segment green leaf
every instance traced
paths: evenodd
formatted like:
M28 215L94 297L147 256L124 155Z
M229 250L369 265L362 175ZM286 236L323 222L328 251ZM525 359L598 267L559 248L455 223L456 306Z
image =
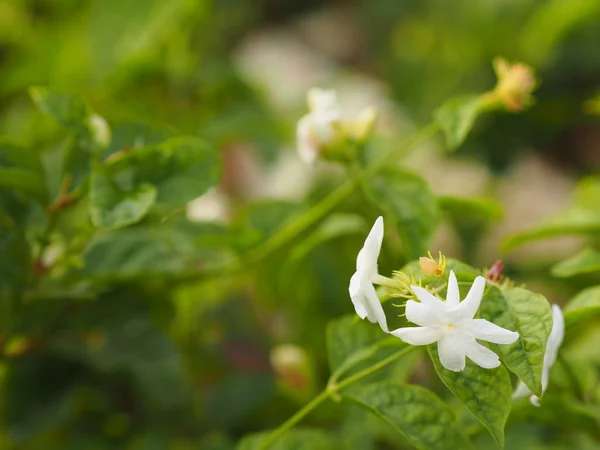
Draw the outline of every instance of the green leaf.
M192 137L181 137L168 140L157 146L138 148L115 154L104 163L93 171L90 193L90 210L93 223L98 227L117 228L137 222L148 212L155 202L168 209L183 208L187 202L201 195L218 182L220 175L220 162L217 152L202 140Z
M91 113L90 109L86 102L78 95L73 93L61 92L42 87L30 87L30 94L33 100L40 110L50 115L62 125L66 128L76 132L84 134L88 132L88 126Z
M548 238L569 235L574 235L596 233L600 232L600 211L592 211L579 208L572 208L562 213L553 219L543 224L536 229L522 232L513 235L504 241L503 246L503 250L510 251L530 242Z
M600 252L597 251L591 248L586 248L577 254L559 263L552 267L551 271L554 276L564 278L570 277L581 274L597 272L600 271Z
M490 432L492 436L500 446L504 447L504 428L511 409L512 397L512 387L509 374L504 366L494 369L483 369L468 359L464 372L453 372L445 369L440 362L436 346L430 345L428 349L436 371L443 382L450 390L475 416Z
M84 271L86 275L96 277L118 277L122 278L158 274L178 273L187 270L185 257L188 251L193 251L193 247L188 239L183 239L180 235L170 228L159 229L143 228L136 227L131 229L120 230L103 233L95 237L84 252Z
M449 100L434 112L434 118L444 133L448 147L453 151L463 143L474 124L481 111L481 98L478 96L468 96Z
M504 251L510 251L524 244L534 241L547 238L568 235L574 235L596 233L600 232L600 207L597 200L600 196L600 177L596 176L590 176L582 179L578 182L573 203L570 207L553 218L541 224L538 228L518 233L509 237L503 244Z
M449 196L442 196L438 198L440 210L444 213L456 218L466 218L471 220L475 218L480 219L497 221L503 219L503 211L500 205L492 200L480 198L469 198Z
M47 188L45 184L44 173L38 155L26 148L8 139L0 137L0 188L6 188L34 198L45 204L48 199L48 195Z
M372 187L374 200L378 202L396 221L405 251L408 258L414 259L426 253L437 227L437 203L425 181L416 174L400 169L390 169L373 178Z
M320 430L314 430L308 429L297 428L289 430L268 449L271 450L339 450L339 443L329 434ZM268 437L271 432L262 432L243 438L236 448L236 450L258 450Z
M37 199L42 203L46 203L47 199L47 192L46 187L42 179L34 172L24 169L8 167L0 167L0 188L5 188L31 196Z
M157 195L155 186L146 183L132 184L130 180L124 179L120 180L112 175L106 167L99 167L92 172L90 191L90 216L93 224L98 227L113 229L123 227L138 222L147 214L154 203Z
M337 378L352 368L376 355L378 351L387 348L398 348L406 345L397 338L389 337L382 333L379 327L368 322L360 320L356 315L349 315L330 321L327 327L326 336L330 369L332 376Z
M567 303L564 310L565 323L570 326L582 320L600 315L600 286L595 286L583 290Z
M512 344L504 345L490 344L490 348L497 353L506 367L518 376L534 394L541 396L542 382L542 370L546 345L553 323L551 308L549 303L542 295L533 293L525 289L514 287L503 291L493 286L489 286L482 300L479 312L480 316L502 327L519 333L519 339Z
M368 231L368 226L364 218L355 214L335 213L325 219L315 231L297 245L290 254L290 262L297 262L301 260L313 250L324 243L342 236L350 235Z
M391 381L385 381L361 386L352 389L344 396L366 408L386 422L412 445L421 450L451 450L472 448L471 444L462 431L451 409L429 390L419 386L401 384Z
M181 207L186 203L202 195L210 188L216 185L220 179L221 171L220 159L217 150L201 139L193 137L177 137L164 142L138 160L138 173L140 178L155 185L158 191L157 202Z

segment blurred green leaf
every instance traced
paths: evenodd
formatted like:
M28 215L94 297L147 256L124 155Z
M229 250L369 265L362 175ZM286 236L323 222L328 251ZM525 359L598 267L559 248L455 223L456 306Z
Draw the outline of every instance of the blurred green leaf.
M380 350L392 348L399 348L406 345L396 337L388 337L382 333L379 327L368 322L360 320L356 315L348 315L341 318L330 321L327 327L327 346L331 376L336 378L346 373L349 369L354 368L377 355Z
M113 229L122 227L139 222L150 210L156 199L157 194L155 186L147 183L132 184L132 180L124 177L120 180L114 176L106 166L102 166L95 169L92 173L90 189L90 216L93 224L98 227ZM124 176L131 175L124 172Z
M414 173L399 169L389 169L375 177L372 182L373 198L395 221L401 237L406 256L410 259L414 259L426 253L436 229L437 219L437 204L434 197L426 183L423 179Z
M551 271L554 276L562 278L566 278L581 274L597 272L600 271L600 252L597 251L591 248L586 248L575 255L559 263L552 267Z
M577 185L573 204L555 217L542 223L538 228L532 230L521 232L511 236L503 242L503 246L506 251L510 251L522 245L533 241L557 236L596 233L600 232L600 207L597 200L600 196L600 177L596 176L588 176L580 180Z
M108 228L118 228L137 222L148 213L155 202L169 209L184 207L187 202L203 194L212 186L218 182L220 175L220 163L216 151L200 139L191 137L180 137L168 140L157 146L136 148L115 154L102 165L95 167L93 172L90 193L90 212L92 221L96 226Z
M9 167L0 167L0 188L5 188L34 197L44 204L47 200L47 191L43 181L36 173L29 170Z
M600 286L595 286L583 290L579 293L567 303L564 309L565 323L568 325L572 325L582 320L595 316L600 315Z
M270 450L338 450L339 446L338 442L332 435L320 430L313 430L309 429L295 428L286 432L274 445L270 446ZM241 440L235 450L258 450L269 435L269 431L248 436Z
M542 370L546 345L553 323L551 308L549 303L542 295L536 294L524 289L515 287L502 291L494 286L489 286L482 300L479 312L480 316L506 329L519 332L519 339L512 344L502 345L490 344L490 348L497 353L506 367L518 376L534 394L541 396L542 384Z
M94 154L108 146L110 139L110 130L107 123L99 116L94 114L83 98L74 93L64 92L42 87L30 87L30 95L40 110L51 116L65 128L73 132L77 138L77 147L71 151L83 151Z
M484 198L471 198L448 196L440 196L438 200L440 210L445 214L447 214L456 219L462 219L471 220L474 218L497 221L502 219L504 215L501 206L493 200Z
M511 409L512 397L512 387L509 374L504 366L494 369L483 369L468 359L464 372L453 372L446 369L441 365L436 346L430 345L428 349L436 371L443 382L448 388L475 416L489 431L500 447L504 447L504 428Z
M363 217L353 214L339 213L335 213L326 218L312 234L297 245L290 254L290 262L297 262L301 260L313 250L324 243L342 236L360 233L368 230L366 221Z
M401 384L391 381L384 381L350 389L344 396L366 408L386 422L417 448L423 450L441 450L468 449L473 447L461 429L451 409L429 390L419 386Z
M434 118L442 130L445 136L447 145L450 150L454 150L462 145L468 134L472 128L481 110L481 96L467 96L449 100L440 107L434 112Z

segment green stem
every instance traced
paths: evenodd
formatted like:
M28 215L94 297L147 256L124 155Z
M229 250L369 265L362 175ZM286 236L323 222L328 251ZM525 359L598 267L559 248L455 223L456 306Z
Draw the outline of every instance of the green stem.
M290 223L285 225L269 238L265 243L250 254L246 262L250 264L257 263L293 239L306 229L325 216L345 199L350 196L359 185L367 181L384 169L409 150L424 142L436 133L439 129L437 123L432 123L410 136L403 144L382 156L363 171L357 173L355 177L340 186L319 203L315 205ZM239 268L239 264L232 268L234 272Z
M394 362L414 348L408 345L407 347L395 353L373 365L349 377L338 384L330 382L326 389L269 435L259 448L259 450L266 450L285 434L285 432L291 428L327 399L331 397L335 397L338 392L344 388L372 374Z

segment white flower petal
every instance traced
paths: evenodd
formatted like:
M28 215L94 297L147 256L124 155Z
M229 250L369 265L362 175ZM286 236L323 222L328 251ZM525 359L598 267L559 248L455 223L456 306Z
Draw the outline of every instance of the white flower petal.
M546 390L549 383L549 378L550 370L556 361L558 355L558 351L562 343L564 336L564 317L559 305L552 305L553 324L552 329L547 342L544 357L544 363L542 373L542 395Z
M451 270L449 275L447 291L446 300L446 305L450 307L457 306L460 302L459 286L455 275L453 271Z
M362 288L363 278L360 272L355 272L350 281L349 290L350 296L358 316L362 319L368 316L368 311L364 305L363 298L364 296Z
M464 370L466 363L465 357L469 338L459 333L446 333L438 342L438 347L437 345L440 360L443 367L450 371L457 372Z
M365 301L364 305L368 312L367 319L373 323L378 323L382 330L386 333L390 332L389 331L387 324L385 313L382 306L381 302L378 297L376 291L374 287L371 283L367 283L369 284L363 286L364 291L365 295Z
M308 91L307 97L308 99L308 107L311 112L319 112L336 110L340 110L337 100L337 93L335 90L331 90L319 88L313 88Z
M552 305L553 326L547 342L544 361L544 365L552 366L555 362L557 358L558 352L564 338L564 331L565 327L563 314L560 307L557 305Z
M406 327L394 330L390 332L393 335L400 338L405 342L409 344L418 346L431 344L439 340L442 336L441 330L427 327Z
M425 289L419 286L411 285L411 289L420 301L424 304L428 305L441 311L446 311L446 306L444 302L429 292Z
M311 115L306 115L298 121L296 140L298 153L303 161L308 164L312 164L316 161L319 152L315 142L311 135L312 119Z
M376 220L369 234L366 239L364 244L358 255L356 265L357 270L366 272L370 277L377 273L377 261L380 251L384 233L384 226L383 219L380 215Z
M443 324L437 309L428 304L417 302L409 299L406 303L405 309L406 317L408 321L423 327L441 327Z
M519 380L516 388L512 396L514 400L515 399L525 397L531 394L531 392L527 386L521 381Z
M486 282L485 278L479 275L475 280L464 300L457 306L452 311L464 319L472 319L476 313L480 305Z
M519 337L519 333L505 329L484 319L471 319L463 325L463 329L470 332L474 338L479 339L498 344L510 344L516 341Z
M468 343L466 351L466 356L482 368L489 369L495 368L500 366L500 361L497 355L492 351L478 343L474 339Z

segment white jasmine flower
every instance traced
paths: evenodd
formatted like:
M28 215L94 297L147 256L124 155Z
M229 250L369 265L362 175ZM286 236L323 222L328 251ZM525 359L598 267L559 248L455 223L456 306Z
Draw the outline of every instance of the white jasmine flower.
M311 164L315 162L322 148L334 142L338 134L337 130L341 120L341 110L337 102L337 93L333 90L326 90L318 88L313 88L308 93L308 99L309 113L302 117L299 121L297 127L297 145L298 151L302 159L307 163Z
M557 305L552 305L553 325L546 345L542 373L542 396L546 390L549 382L549 374L550 370L556 361L559 349L562 343L564 336L564 329L565 327L563 314L561 308ZM519 383L512 397L517 398L524 397L531 394L530 401L534 406L540 406L539 397L533 395L527 386L521 380Z
M468 294L461 303L458 284L455 274L452 270L449 276L446 301L439 299L422 287L410 286L420 302L409 300L406 304L406 319L420 327L399 328L390 333L413 345L427 345L436 342L441 363L446 369L456 372L462 371L465 367L467 357L483 368L494 368L500 365L499 358L495 353L478 343L477 339L500 344L510 344L518 340L519 334L500 327L484 319L474 319L481 301L486 282L482 276L476 278Z
M383 217L378 217L357 257L356 267L356 271L350 280L349 291L356 312L361 319L367 318L371 323L378 323L383 331L389 333L385 314L383 308L372 283L381 284L388 284L391 280L378 274L378 269L377 260L380 252L384 231Z

